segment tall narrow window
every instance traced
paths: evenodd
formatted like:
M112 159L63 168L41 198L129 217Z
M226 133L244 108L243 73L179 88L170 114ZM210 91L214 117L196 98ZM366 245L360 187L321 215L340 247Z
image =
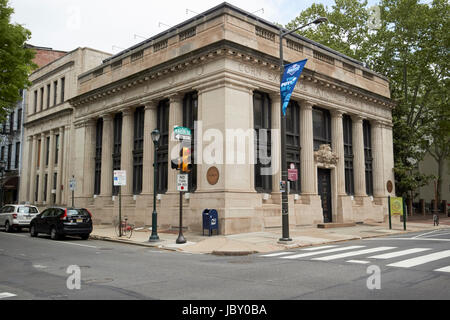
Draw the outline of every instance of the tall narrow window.
M47 201L47 190L48 178L48 174L45 174L44 177L44 182L43 197L43 201Z
M198 119L198 99L197 92L192 92L185 95L183 102L183 126L190 128L191 132L191 157L192 169L189 175L188 187L189 192L195 192L197 185L197 166L194 162L195 157L194 155L195 151L195 147L196 135L194 124Z
M113 156L112 154L113 160L113 170L120 170L121 168L121 152L122 130L122 113L117 113L114 118L114 137ZM118 195L119 191L119 187L117 186L113 186L113 195ZM113 183L113 181L110 182Z
M372 157L371 134L371 126L369 121L365 120L363 122L364 144L364 149L365 169L366 191L367 195L373 195L373 182L372 163L373 159Z
M35 202L39 201L38 200L39 184L39 175L36 175L35 188Z
M21 131L22 119L22 109L18 109L17 116L17 131Z
M13 110L9 116L9 133L11 134L13 133L14 123L14 112Z
M8 150L7 165L7 170L11 170L11 164L12 148L12 144L8 144Z
M331 121L330 112L327 110L319 108L313 108L313 126L314 146L314 150L318 150L321 144L329 144L331 147Z
M55 162L53 163L58 164L59 148L60 148L59 144L59 140L60 136L59 134L55 135Z
M346 193L349 195L354 195L354 180L353 163L353 159L352 134L352 120L350 116L344 114L343 119L343 130L344 152L345 174L345 183Z
M5 148L3 145L1 148L1 153L0 157L1 161L4 161Z
M95 195L99 195L101 190L101 167L102 145L102 138L103 124L103 120L104 119L100 118L97 120L96 127L96 139L95 166L94 187L94 193Z
M40 163L41 159L40 160L41 150L41 145L42 139L40 139L38 140L37 153L37 167L40 167Z
M36 89L34 92L34 104L33 102L34 109L34 113L38 112L37 111L37 104L38 96L38 92Z
M57 173L56 171L53 175L53 189L56 191L57 187ZM56 192L55 193L52 193L53 202L51 203L56 203Z
M157 175L157 193L161 194L167 192L168 180L168 157L169 135L169 112L170 104L168 99L160 101L158 106L157 119L157 127L160 132L160 136L159 147L157 151L158 172Z
M143 163L143 151L144 129L144 107L140 107L135 109L134 116L134 137L133 160L133 194L140 194L142 190Z
M53 98L53 105L56 105L57 103L57 91L58 81L54 81L53 86L54 87L53 94L54 95Z
M290 168L291 163L293 163L298 173L300 168L300 126L299 122L300 110L299 106L297 102L291 100L287 108L286 113L286 154L287 168ZM299 194L301 191L300 184L300 180L298 176L296 181L290 181L290 192L294 194Z
M44 108L44 87L41 87L40 90L40 110L41 112Z
M52 84L48 84L47 87L47 94L46 105L48 109L50 107L51 91L50 93L51 85Z
M65 77L64 77L62 78L61 79L61 103L65 102L64 101L65 87Z
M272 190L272 173L270 169L271 165L271 102L268 94L259 92L254 92L253 97L253 108L255 137L255 145L256 161L254 169L255 171L254 175L255 179L255 190L258 192L270 193Z
M50 142L50 137L47 137L46 140L46 158L45 165L48 166L49 162L49 158L50 154L49 156Z
M16 142L15 149L15 169L19 169L20 147L20 142Z

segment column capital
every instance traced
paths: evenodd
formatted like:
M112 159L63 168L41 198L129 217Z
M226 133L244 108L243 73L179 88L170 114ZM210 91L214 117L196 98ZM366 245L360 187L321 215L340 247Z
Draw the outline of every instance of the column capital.
M371 119L369 120L371 125L374 127L381 128L383 125L382 121L381 121L377 119Z
M104 121L112 121L114 117L115 116L111 113L103 113L105 114L101 114L100 116L103 120Z
M50 135L53 135L55 131L56 130L52 129L49 131Z
M148 101L144 103L144 110L152 109L156 109L158 105L158 101L154 100L150 100L152 101Z
M330 109L330 113L332 117L338 118L342 118L343 114L343 111L336 109Z
M306 100L302 100L300 104L300 108L307 110L312 110L312 108L314 105L314 103L310 101Z
M28 136L27 137L27 141L32 141L34 138L34 136L32 135Z
M120 109L119 112L122 112L122 116L124 117L127 116L131 116L133 114L134 110L134 108L130 107L127 107Z
M182 95L178 93L174 93L174 94L169 95L169 97L168 97L171 104L174 103L181 103L182 97Z
M45 133L43 132L40 134L41 138L44 138L45 137Z
M352 114L350 115L353 122L358 123L362 122L364 118L363 116L355 114Z
M274 102L281 103L281 97L279 93L271 92L273 93L269 93L269 96L273 103Z
M64 131L65 127L59 127L59 132L60 134Z

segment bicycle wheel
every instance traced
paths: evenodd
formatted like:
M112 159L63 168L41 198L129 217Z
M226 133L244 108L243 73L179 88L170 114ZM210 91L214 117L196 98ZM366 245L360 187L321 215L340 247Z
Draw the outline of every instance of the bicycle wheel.
M132 234L133 229L132 226L128 225L127 225L123 227L122 232L123 236L128 237L126 238L130 238Z

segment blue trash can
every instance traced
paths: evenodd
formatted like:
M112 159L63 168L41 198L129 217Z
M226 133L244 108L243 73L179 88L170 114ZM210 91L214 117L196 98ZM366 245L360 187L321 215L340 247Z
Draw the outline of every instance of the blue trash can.
M213 209L205 209L202 214L203 226L203 236L204 234L204 230L208 228L208 233L210 237L211 235L213 230L216 230L217 232L216 234L218 235L218 215L217 210Z

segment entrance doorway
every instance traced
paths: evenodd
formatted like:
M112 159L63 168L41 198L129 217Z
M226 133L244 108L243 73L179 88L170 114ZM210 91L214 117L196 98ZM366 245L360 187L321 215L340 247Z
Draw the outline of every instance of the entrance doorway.
M331 169L322 169L318 168L318 193L321 197L322 207L323 209L324 223L332 222L332 206L331 183Z

